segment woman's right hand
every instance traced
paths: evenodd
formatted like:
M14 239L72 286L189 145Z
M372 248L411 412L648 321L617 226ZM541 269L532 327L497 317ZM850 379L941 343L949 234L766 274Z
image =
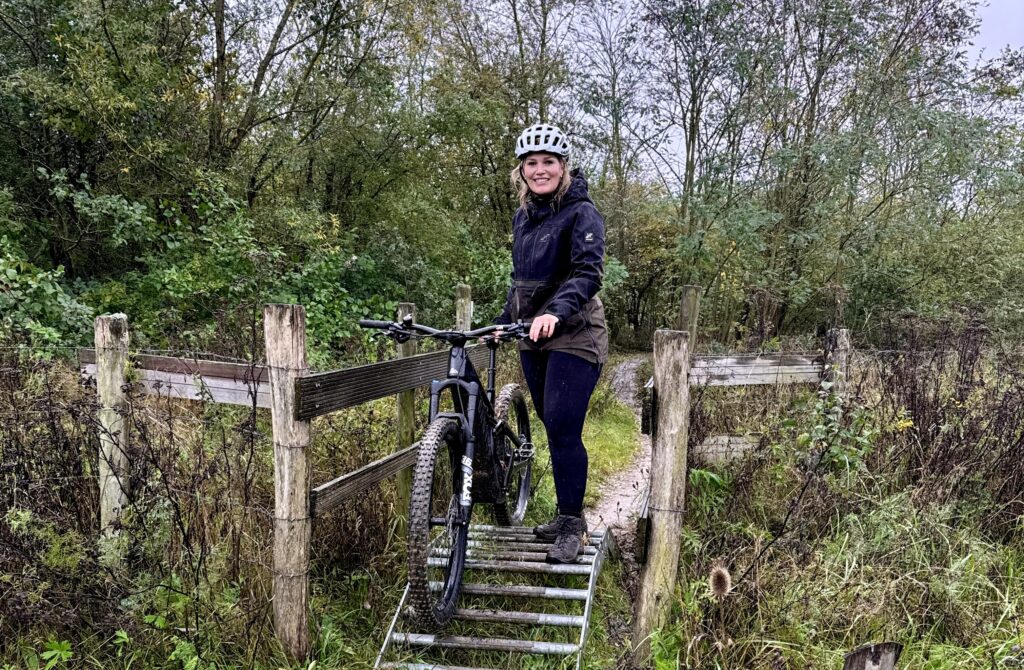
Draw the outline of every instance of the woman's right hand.
M535 318L532 322L529 333L529 339L535 342L553 336L556 325L559 323L559 318L551 314L546 313Z

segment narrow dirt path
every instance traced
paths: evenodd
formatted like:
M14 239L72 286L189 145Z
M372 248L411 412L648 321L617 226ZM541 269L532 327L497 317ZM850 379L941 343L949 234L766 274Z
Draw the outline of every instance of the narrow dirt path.
M632 462L627 467L604 482L600 488L598 503L586 513L590 527L607 526L613 533L620 550L632 559L635 534L635 520L639 514L649 478L651 454L651 441L649 436L640 435L640 447ZM639 421L640 409L636 401L636 373L646 357L641 355L622 362L613 370L612 384L617 396L623 403L632 408Z

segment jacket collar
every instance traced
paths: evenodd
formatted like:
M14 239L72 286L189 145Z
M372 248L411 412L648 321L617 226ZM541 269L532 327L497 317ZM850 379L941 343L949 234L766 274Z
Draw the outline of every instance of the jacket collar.
M552 197L532 199L527 204L527 215L532 221L553 211L557 212L577 202L592 202L589 193L589 186L585 177L578 167L569 172L572 178L568 189L559 202L555 202Z

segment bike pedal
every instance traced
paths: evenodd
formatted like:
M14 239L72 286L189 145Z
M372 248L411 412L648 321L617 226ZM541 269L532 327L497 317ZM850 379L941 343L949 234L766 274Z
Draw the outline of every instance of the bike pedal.
M535 446L531 443L524 443L523 446L515 450L515 457L517 461L522 461L532 459L535 457Z

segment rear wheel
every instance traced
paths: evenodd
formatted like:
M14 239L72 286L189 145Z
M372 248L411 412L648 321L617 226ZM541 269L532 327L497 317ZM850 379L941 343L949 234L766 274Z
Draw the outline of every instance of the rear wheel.
M428 628L436 628L447 623L453 615L460 590L466 559L468 523L458 523L459 503L463 482L461 459L464 452L462 431L458 422L448 418L438 418L429 425L420 443L417 462L414 470L408 529L408 560L409 600L417 623Z
M498 422L506 424L512 432L516 434L524 448L518 450L513 442L503 435L495 435L495 455L506 465L502 468L505 482L499 484L503 489L503 500L492 505L496 524L509 526L522 524L532 489L532 466L533 462L532 443L528 410L523 392L518 384L510 384L503 387L495 403L495 415Z

